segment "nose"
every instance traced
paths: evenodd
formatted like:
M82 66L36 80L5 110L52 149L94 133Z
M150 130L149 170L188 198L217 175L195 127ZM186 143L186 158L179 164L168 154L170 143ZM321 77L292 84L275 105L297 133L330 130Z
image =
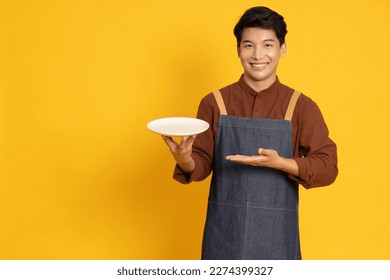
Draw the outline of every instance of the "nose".
M251 58L256 59L256 60L262 58L264 55L263 48L262 50L261 46L257 46L253 48L253 50Z

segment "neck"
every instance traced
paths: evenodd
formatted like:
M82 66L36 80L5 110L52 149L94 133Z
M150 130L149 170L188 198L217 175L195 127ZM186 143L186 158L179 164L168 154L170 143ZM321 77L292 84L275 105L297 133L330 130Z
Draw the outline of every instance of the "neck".
M262 91L270 87L276 80L276 75L265 80L259 81L254 80L249 78L244 74L244 78L247 84L257 92L258 92Z

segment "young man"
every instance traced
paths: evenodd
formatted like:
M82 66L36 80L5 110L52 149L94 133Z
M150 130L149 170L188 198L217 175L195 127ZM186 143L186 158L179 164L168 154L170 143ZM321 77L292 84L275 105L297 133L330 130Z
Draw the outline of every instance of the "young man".
M286 52L285 37L287 33L286 24L282 16L266 7L255 7L246 11L234 28L234 33L237 39L237 50L244 72L239 81L208 95L201 100L197 117L208 122L211 126L206 132L197 136L184 137L179 145L169 137L163 137L177 163L173 177L181 183L203 180L213 171L210 189L208 208L202 248L202 259L301 259L298 224L298 183L307 188L330 185L338 174L336 145L328 136L328 130L318 107L310 98L280 83L276 73L279 60Z

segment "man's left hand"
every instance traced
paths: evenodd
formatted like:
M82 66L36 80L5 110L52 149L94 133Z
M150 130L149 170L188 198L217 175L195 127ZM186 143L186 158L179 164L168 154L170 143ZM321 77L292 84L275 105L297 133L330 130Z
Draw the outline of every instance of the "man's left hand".
M281 157L276 150L270 149L258 148L258 155L247 156L245 155L230 155L226 156L227 160L243 164L262 167L266 167L281 170L298 177L298 166L295 160Z

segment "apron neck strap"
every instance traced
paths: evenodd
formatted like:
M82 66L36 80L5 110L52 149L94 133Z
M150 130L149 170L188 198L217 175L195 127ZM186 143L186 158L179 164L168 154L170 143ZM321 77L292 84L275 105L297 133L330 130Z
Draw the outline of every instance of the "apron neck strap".
M216 91L214 91L213 94L216 100L218 107L220 111L220 115L227 115L227 111L225 105L220 91L218 90Z
M294 91L293 95L292 95L286 112L285 117L284 119L290 121L291 121L292 117L295 107L296 104L299 97L301 93L297 91Z
M294 91L293 95L291 97L284 119L287 120L291 121L294 110L298 99L301 93L297 91ZM217 105L220 111L220 115L227 115L227 111L220 91L218 90L216 91L214 91L213 94L217 103Z

